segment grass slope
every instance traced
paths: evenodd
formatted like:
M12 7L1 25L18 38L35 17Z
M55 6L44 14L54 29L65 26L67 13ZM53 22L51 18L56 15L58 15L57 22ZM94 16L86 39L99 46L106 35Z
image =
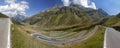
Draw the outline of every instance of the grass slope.
M1 13L0 14L0 18L9 18L9 17Z
M85 40L73 43L73 44L63 46L60 48L103 48L103 44L104 36L104 31L105 31L104 27L99 27L98 31L92 36L89 38Z
M20 27L19 29L20 26L15 24L11 26L13 27L11 28L14 28L11 33L12 34L11 38L12 44L12 48L50 48L48 47L57 48L54 46L48 45L41 42L37 40L36 40L27 34L23 31L21 31Z
M91 37L86 40L82 41L83 42L80 41L73 43L69 45L56 46L52 45L45 44L42 42L39 41L41 40L37 40L33 38L28 34L27 34L25 30L20 27L20 25L15 24L11 26L15 29L11 31L13 32L11 33L12 35L12 40L11 38L12 42L12 48L102 48L103 47L102 44L103 46L103 41L104 33L105 29L103 27L99 27L98 31Z
M120 18L116 17L110 17L106 23L104 24L107 26L113 27L116 26L120 26Z
M30 36L30 33L29 34L27 29L29 28L31 28L30 32L33 33L32 32L31 30L35 30L35 32L38 32L42 30L45 31L66 31L70 33L71 32L77 32L77 33L82 30L88 30L97 25L101 25L103 23L102 19L103 17L101 16L106 16L106 14L102 13L100 12L102 11L90 9L84 8L80 8L72 6L69 7L59 7L47 10L31 17L32 18L29 18L24 21L26 23L22 25L22 26L26 27L26 28L21 27L20 23L15 22L13 26L16 29L12 30L12 44L13 42L12 47L15 48L100 48L104 47L101 45L103 45L104 33L105 29L103 27L99 27L98 31L92 36L87 39L82 41L81 43L81 41L75 42L71 44L67 45L57 46L45 44L39 40L35 39ZM69 36L64 37L67 38L74 38L73 34ZM27 25L29 26L28 28L25 26ZM71 36L73 37L70 37Z

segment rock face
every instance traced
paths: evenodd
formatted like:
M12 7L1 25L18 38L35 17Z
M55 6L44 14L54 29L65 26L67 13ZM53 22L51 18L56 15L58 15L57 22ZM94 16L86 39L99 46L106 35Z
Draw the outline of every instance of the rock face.
M14 17L13 18L15 21L20 22L22 22L25 18L26 20L26 16L20 15L19 14Z
M85 8L85 7L72 4L71 5L66 7L67 6L56 6L52 8L50 8L33 16L23 21L26 23L31 24L29 25L34 25L41 28L64 28L65 27L66 28L78 26L89 26L96 23L97 22L102 18L108 16L108 14L100 10L97 10L89 8Z

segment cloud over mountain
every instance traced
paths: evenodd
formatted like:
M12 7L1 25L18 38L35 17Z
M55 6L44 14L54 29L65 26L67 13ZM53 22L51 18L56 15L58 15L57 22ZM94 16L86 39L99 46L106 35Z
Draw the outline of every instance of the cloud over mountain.
M62 1L64 5L65 6L69 6L70 4L70 0L62 0Z
M72 3L77 5L81 5L87 8L91 8L96 9L95 3L90 1L91 0L62 0L62 1L64 5L64 6L68 6Z
M28 3L29 2L23 1L18 2L15 0L5 0L5 4L7 5L0 5L0 12L2 12L2 13L12 17L16 16L18 14L25 16L26 16L26 12L24 11L27 11L25 10L29 8Z

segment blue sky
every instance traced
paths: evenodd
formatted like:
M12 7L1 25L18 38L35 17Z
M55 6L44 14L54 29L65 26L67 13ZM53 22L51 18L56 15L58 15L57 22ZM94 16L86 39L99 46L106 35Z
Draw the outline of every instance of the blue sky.
M94 1L96 4L97 8L101 8L105 11L111 15L115 15L119 13L120 11L120 0L91 0Z
M62 4L61 0L35 0L37 1L33 0L35 1L31 0L27 0L28 3L29 1L29 6L30 8L26 11L30 13L27 14L30 16L40 12L43 10L48 9L46 8L50 8L56 5L56 4L61 5Z
M19 11L16 11L14 10L15 8L13 9L14 10L14 14L17 12L17 13L26 14L26 16L31 16L38 13L41 11L46 9L55 6L57 4L57 5L63 5L63 4L61 0L13 0L13 2L15 2L16 4L22 4L22 5L18 5L18 7L21 6L21 8L20 8L21 10L18 9L15 9ZM115 15L118 14L120 12L120 3L119 4L120 0L91 0L91 1L95 2L96 5L97 7L97 8L101 8L106 11L108 14L110 14L110 15ZM9 3L8 2L7 3L5 1L8 1L8 0L0 0L0 7L7 6L7 4L12 4L12 3ZM3 12L7 14L9 13L10 14L11 10L9 10L9 12L6 13L5 11L7 11L5 9L3 10L3 8L2 9L0 9L0 12ZM21 1L26 1L23 3ZM22 8L23 6L26 6L24 8ZM16 2L15 1L16 1ZM8 6L9 7L9 6ZM6 7L7 8L7 7Z

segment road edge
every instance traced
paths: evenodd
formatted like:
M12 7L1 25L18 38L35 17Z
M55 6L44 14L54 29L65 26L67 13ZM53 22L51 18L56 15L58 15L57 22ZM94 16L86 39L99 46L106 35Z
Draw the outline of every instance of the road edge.
M107 48L106 41L107 32L107 28L105 27L106 28L104 36L104 43L103 48Z
M8 20L8 41L7 48L10 48L10 33L11 31L10 30L11 22L9 17Z

